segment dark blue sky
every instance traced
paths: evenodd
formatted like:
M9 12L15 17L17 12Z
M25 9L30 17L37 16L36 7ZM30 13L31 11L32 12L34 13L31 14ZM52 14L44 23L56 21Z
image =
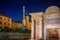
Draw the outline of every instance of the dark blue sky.
M23 4L26 8L26 12L28 13L29 16L29 13L34 12L44 12L45 11L47 7L54 5L60 7L60 1L58 0L44 0L46 1L42 0L0 0L0 12L12 18L14 22L15 21L19 21L20 20L21 22L23 15L22 17L23 13L22 14L23 10L22 11Z

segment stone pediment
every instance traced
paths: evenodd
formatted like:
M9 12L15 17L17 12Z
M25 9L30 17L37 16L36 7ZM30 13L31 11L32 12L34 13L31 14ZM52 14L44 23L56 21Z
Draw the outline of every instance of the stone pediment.
M40 18L41 20L43 12L37 12L35 13L30 13L31 17L34 19L39 19Z

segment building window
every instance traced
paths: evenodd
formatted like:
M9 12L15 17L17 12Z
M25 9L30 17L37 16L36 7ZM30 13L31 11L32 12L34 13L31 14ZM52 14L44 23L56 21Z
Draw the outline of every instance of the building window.
M48 29L47 35L48 34L47 40L52 40L50 39L55 40L59 40L59 38L58 29Z
M1 25L3 23L1 22L0 22Z
M6 23L3 24L6 25Z
M7 20L10 21L10 19Z
M5 18L4 20L6 20Z
M8 25L9 26L10 26L9 22Z
M1 17L0 17L1 20L3 18Z

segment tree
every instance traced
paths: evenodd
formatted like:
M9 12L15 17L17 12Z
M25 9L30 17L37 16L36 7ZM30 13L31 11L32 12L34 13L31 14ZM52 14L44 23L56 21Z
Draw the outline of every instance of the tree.
M6 32L10 32L10 29L6 26L4 26L4 30L2 31Z
M31 30L28 30L28 33L31 33Z
M15 32L16 31L15 28L12 27L10 30L11 32Z
M28 33L28 29L25 29L25 33Z
M23 33L22 27L21 29L20 27L17 31L20 33Z
M22 33L26 33L28 30L27 31L27 26L24 26L24 25L20 28L22 29Z
M4 31L3 30L1 26L0 28L0 32Z
M31 33L31 30L25 29L25 33Z

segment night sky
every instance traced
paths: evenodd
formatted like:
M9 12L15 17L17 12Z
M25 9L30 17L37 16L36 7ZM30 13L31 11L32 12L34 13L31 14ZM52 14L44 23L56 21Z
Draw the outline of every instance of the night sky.
M50 6L55 6L53 5L60 7L60 1L58 0L44 0L46 1L42 0L0 0L0 12L12 18L12 21L21 21L23 17L23 9L22 11L23 4L25 6L27 14L29 15L29 13L34 12L45 12L46 8L48 8Z

